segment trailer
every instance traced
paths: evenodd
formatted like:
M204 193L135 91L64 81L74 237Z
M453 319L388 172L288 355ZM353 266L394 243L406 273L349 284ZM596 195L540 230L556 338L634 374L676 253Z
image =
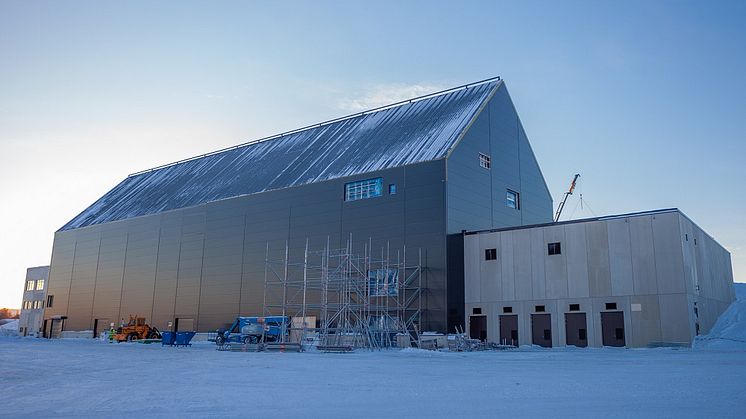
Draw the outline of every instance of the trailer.
M279 342L283 340L282 337L287 335L290 325L290 317L286 316L269 316L265 317L237 317L228 329L219 329L207 339L214 342L221 347L228 343L254 344L268 342Z

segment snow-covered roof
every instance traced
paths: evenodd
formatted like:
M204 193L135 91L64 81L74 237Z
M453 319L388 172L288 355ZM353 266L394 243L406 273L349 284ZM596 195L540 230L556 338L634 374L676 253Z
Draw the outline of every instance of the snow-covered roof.
M496 78L472 85L468 85L319 124L131 175L60 229L67 230L192 206L228 198L328 180L444 158L481 107L501 82Z

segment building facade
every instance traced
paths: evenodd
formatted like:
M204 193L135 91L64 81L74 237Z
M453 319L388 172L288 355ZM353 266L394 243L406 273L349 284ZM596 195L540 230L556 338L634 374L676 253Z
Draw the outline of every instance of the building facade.
M49 294L55 301L45 314L50 330L56 323L66 330L98 330L133 315L145 316L151 324L165 330L170 322L177 329L212 330L230 323L238 315L262 315L265 258L280 258L287 242L290 255L301 255L307 239L312 249L320 249L328 243L343 248L351 236L353 249L362 254L364 245L423 255L422 330L445 331L464 321L463 274L456 271L456 282L451 281L449 261L454 250L458 258L463 248L456 242L452 247L447 235L463 231L551 222L552 200L503 80L493 79L320 124L131 175L55 233L51 265Z
M679 210L670 209L566 222L465 233L461 235L464 251L465 310L468 315L468 329L472 337L513 345L565 346L618 346L639 347L676 344L690 345L697 334L706 334L735 298L730 254Z
M41 336L44 311L48 304L46 293L49 285L49 266L27 268L26 277L24 283L24 288L22 306L19 318L19 335L24 336Z

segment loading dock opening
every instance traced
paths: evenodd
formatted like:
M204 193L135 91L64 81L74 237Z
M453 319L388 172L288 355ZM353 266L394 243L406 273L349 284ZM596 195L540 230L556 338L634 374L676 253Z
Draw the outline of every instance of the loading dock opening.
M518 315L500 315L499 318L500 340L499 344L517 346L519 345L518 338Z
M544 347L552 347L551 324L551 314L531 314L532 336L532 344Z
M613 311L609 312L601 312L602 340L603 346L624 347L625 345L624 312L620 311Z
M472 338L477 338L483 341L487 341L487 322L486 315L472 315L469 319L469 336Z
M587 332L587 328L586 313L565 313L566 339L566 345L571 345L579 347L588 347Z

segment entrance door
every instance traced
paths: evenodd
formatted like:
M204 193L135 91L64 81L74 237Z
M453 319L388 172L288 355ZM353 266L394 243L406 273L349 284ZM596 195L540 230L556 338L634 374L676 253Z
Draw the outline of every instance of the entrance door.
M566 337L566 345L571 345L579 347L588 347L586 315L585 313L565 313Z
M519 346L518 335L518 315L499 315L500 337L500 344L506 345Z
M194 331L194 319L192 318L176 318L175 323L175 331Z
M94 321L93 334L93 338L96 339L101 332L109 329L111 323L109 319L95 319Z
M624 314L621 310L614 312L601 312L602 342L604 346L621 347L625 346Z
M51 322L50 338L59 338L61 335L63 324L64 319L52 319Z
M470 332L469 334L471 338L477 338L483 341L487 341L487 323L485 315L478 315L476 316L472 315L469 319L469 328Z
M544 347L552 347L551 319L551 315L547 313L547 314L531 314L532 334L532 344Z

